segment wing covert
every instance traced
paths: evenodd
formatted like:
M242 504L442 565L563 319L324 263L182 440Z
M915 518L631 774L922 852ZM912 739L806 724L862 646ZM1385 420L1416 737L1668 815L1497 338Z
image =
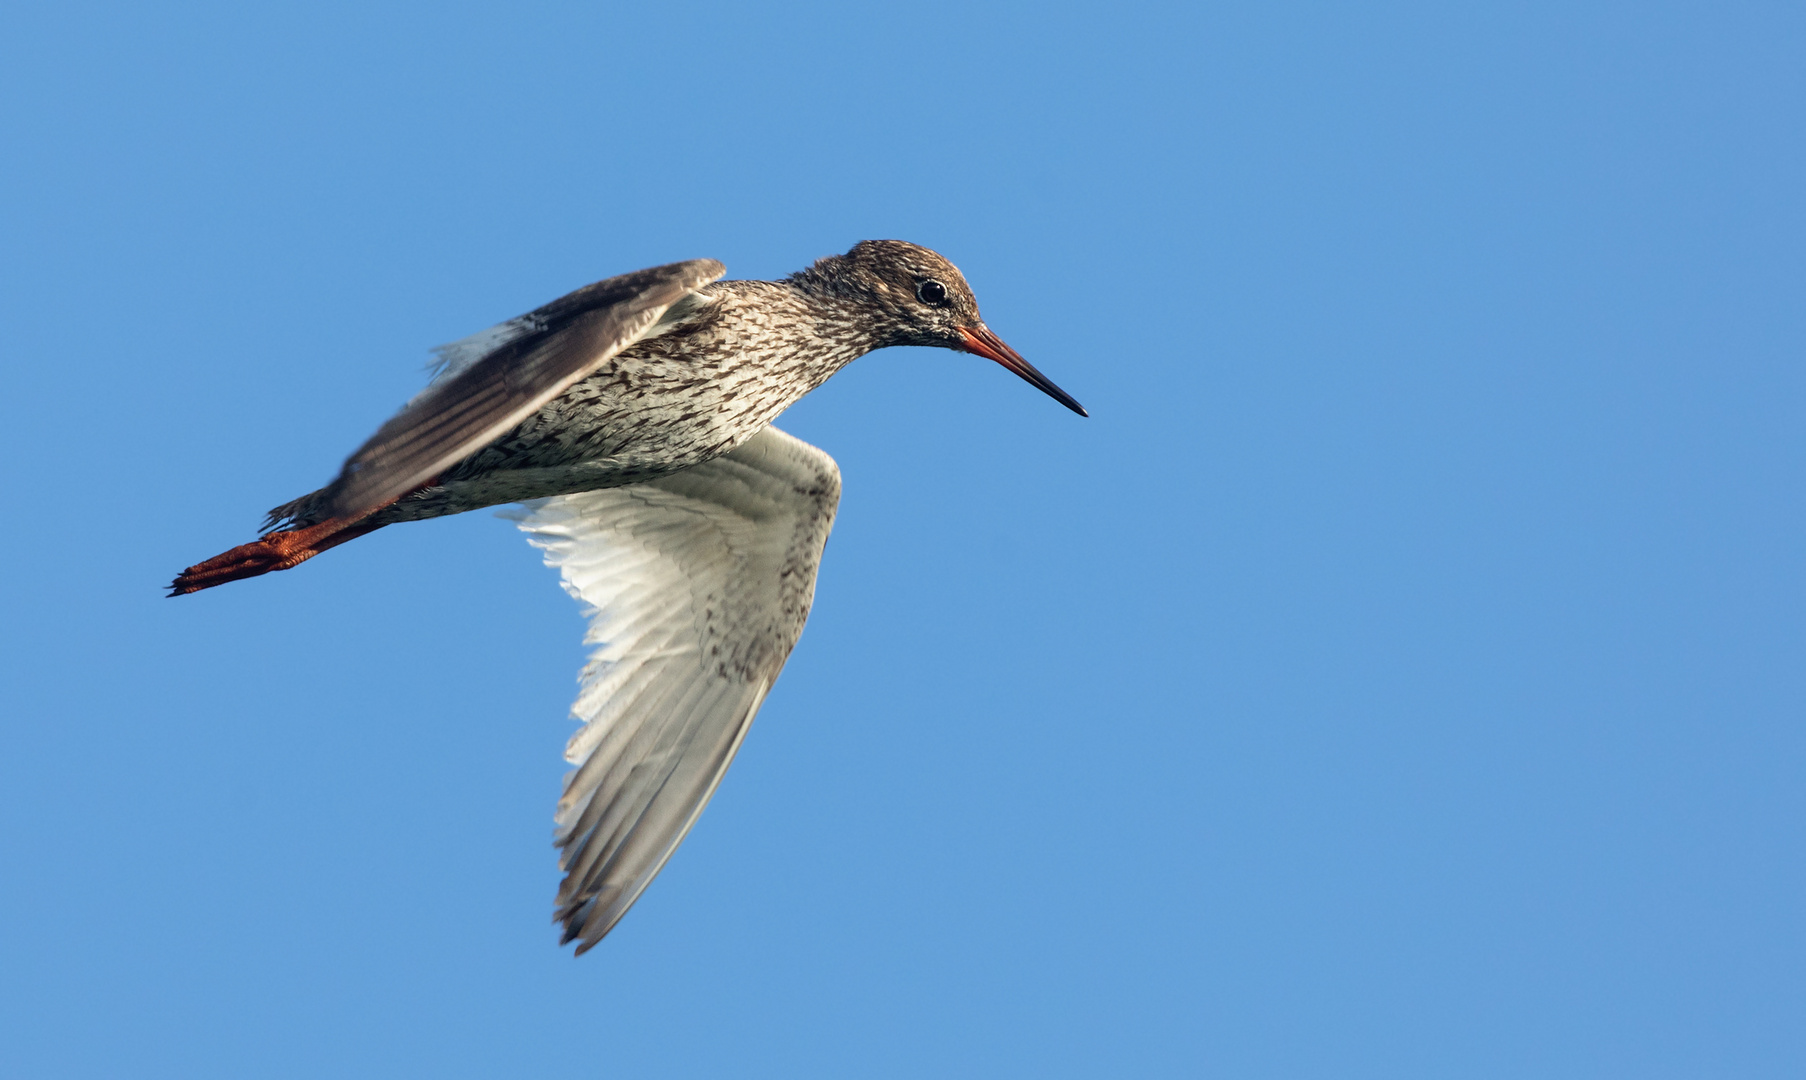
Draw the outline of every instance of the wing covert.
M584 725L566 746L572 766L557 810L555 837L566 876L558 893L556 916L581 955L612 928L661 868L703 810L803 628L810 607L819 559L834 517L840 488L838 468L826 453L769 426L742 446L716 459L653 482L533 501L524 513L510 513L592 617L585 641L593 646L571 714Z
M447 348L445 372L354 452L326 493L326 516L358 518L428 481L448 467L489 443L646 333L674 303L726 272L719 262L705 258L647 269L593 283L520 317ZM471 359L471 350L485 349L479 359Z

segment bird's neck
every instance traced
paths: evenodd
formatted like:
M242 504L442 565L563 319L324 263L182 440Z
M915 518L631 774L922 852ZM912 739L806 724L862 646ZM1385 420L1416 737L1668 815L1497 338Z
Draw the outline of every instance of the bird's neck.
M807 315L798 325L804 339L797 341L794 355L797 374L805 385L804 393L815 388L852 361L887 344L876 331L869 312L856 301L830 294L812 293L797 289L792 284L790 291Z

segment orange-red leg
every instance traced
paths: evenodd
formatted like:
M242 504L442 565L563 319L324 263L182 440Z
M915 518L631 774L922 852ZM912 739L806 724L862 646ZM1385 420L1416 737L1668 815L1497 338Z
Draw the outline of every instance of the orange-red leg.
M171 596L187 594L233 581L291 568L328 549L371 532L381 526L370 523L368 516L355 519L335 518L302 529L273 532L255 541L240 546L184 570L171 585Z

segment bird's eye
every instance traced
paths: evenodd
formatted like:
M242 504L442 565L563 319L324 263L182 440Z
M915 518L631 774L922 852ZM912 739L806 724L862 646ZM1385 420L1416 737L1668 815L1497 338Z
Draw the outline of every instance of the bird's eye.
M947 301L947 290L943 284L934 280L925 280L918 284L916 291L919 299L923 302L932 306L943 306Z

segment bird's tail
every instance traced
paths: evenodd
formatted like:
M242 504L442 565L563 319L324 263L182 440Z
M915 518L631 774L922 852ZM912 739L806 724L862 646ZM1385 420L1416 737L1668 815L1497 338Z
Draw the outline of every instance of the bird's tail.
M307 527L271 532L257 540L237 547L184 570L171 584L170 596L184 595L230 582L291 568L330 548L367 534L382 526L367 514L356 517L332 518Z

